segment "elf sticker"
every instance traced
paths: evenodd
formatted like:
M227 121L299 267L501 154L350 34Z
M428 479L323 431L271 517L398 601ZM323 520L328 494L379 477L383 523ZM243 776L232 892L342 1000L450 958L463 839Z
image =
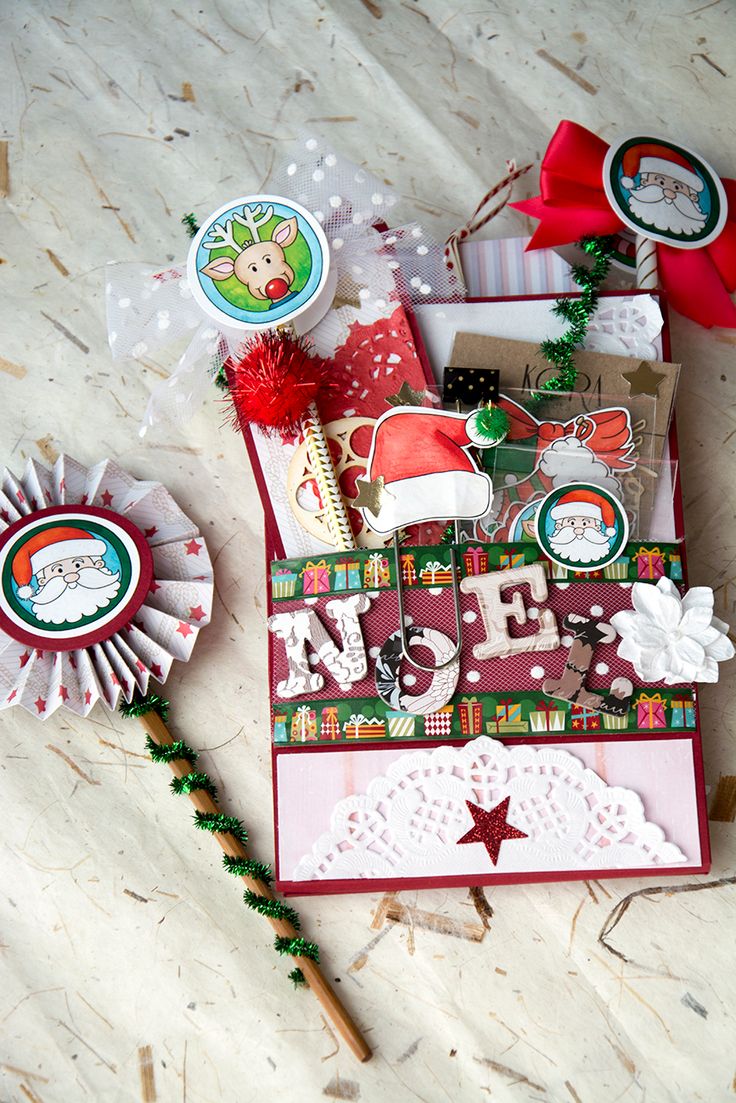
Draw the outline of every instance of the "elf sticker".
M246 197L231 201L210 216L193 240L188 257L189 285L196 300L207 313L222 325L245 329L262 329L291 321L317 302L326 290L329 271L329 252L326 238L317 220L304 208L281 197L267 195ZM322 313L330 306L328 300Z
M722 182L711 167L691 151L660 138L630 136L608 150L604 161L603 182L606 195L613 208L627 226L637 234L680 248L701 248L716 239L723 229L727 216L727 204Z
M592 484L572 483L553 490L539 505L535 524L537 542L547 557L560 566L573 568L578 571L588 571L601 569L616 560L621 554L628 538L628 519L621 503L606 491Z
M68 650L89 646L102 641L129 622L140 607L148 591L152 576L152 556L142 533L126 519L94 507L61 506L37 511L13 524L0 536L0 627L13 638L41 649Z

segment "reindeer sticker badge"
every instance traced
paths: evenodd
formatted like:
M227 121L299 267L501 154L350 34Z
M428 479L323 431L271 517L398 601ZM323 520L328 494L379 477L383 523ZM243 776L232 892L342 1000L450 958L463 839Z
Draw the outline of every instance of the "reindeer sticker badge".
M241 198L230 202L209 217L192 242L188 260L188 282L196 301L220 326L250 330L262 330L300 318L298 330L304 332L318 321L329 307L334 293L335 275L331 275L327 240L317 220L302 207L281 197L266 195Z

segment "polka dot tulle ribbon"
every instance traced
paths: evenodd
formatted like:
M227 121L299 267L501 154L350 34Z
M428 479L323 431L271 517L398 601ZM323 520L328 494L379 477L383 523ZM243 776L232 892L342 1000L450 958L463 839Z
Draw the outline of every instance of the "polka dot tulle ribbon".
M442 248L418 223L381 231L376 228L392 220L399 195L372 174L338 154L315 137L300 140L266 187L269 194L282 196L307 210L324 231L337 281L332 307L308 333L317 354L329 357L347 340L352 324L367 325L392 314L398 300L407 303L460 301L464 295L456 277L443 263ZM185 262L155 267L132 263L112 263L107 266L106 285L108 339L114 360L130 357L142 361L186 337L186 345L169 377L155 385L143 420L142 433L163 419L183 424L195 413L211 389L212 380L229 356L237 356L243 340L243 331L220 324L204 313L192 293Z

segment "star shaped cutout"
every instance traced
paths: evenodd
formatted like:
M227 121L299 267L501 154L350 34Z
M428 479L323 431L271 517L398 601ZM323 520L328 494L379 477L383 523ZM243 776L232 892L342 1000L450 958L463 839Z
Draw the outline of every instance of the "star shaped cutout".
M408 406L422 406L426 393L424 390L415 390L404 380L397 394L386 396L385 400L391 407Z
M356 486L358 490L358 495L351 503L354 508L366 508L373 516L378 517L381 507L385 482L383 475L379 475L372 481L360 478L356 478Z
M493 865L497 864L501 844L504 840L526 838L527 834L509 824L506 819L508 812L510 799L508 795L501 803L491 810L486 810L466 799L466 804L475 824L467 833L457 840L458 844L481 842L485 847Z
M113 499L113 495L106 489L101 496L101 500L105 507L109 507L112 503Z
M636 369L629 372L622 372L622 377L629 383L630 391L630 397L641 395L646 395L657 397L661 381L666 378L665 374L654 371L649 361L641 361Z
M199 555L202 545L193 539L185 543L186 555Z

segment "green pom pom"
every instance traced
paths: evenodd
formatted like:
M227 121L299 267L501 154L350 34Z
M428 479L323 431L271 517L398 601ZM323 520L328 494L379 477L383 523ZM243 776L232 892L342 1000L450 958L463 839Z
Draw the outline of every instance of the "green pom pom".
M507 414L500 408L496 406L482 406L471 414L467 422L467 432L471 440L480 447L488 447L498 444L508 435L509 427L509 420Z

